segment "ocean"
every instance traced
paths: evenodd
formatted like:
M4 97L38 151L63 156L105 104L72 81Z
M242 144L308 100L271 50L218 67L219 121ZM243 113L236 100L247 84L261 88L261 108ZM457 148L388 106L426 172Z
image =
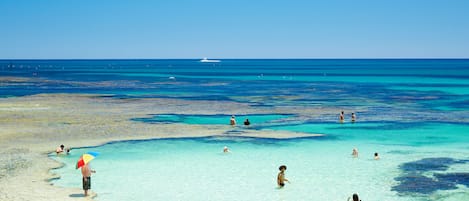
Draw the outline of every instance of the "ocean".
M81 153L96 151L102 154L91 163L98 173L93 176L93 191L97 192L99 200L345 200L354 193L358 193L362 200L400 200L405 201L448 200L469 200L469 60L463 59L223 59L218 63L205 63L192 59L176 60L0 60L0 77L11 77L0 82L0 98L56 93L95 94L102 98L132 99L165 98L192 101L223 101L246 104L272 112L268 114L223 113L214 115L200 114L153 114L148 118L137 118L129 120L152 124L224 125L229 123L229 116L235 115L240 123L247 117L253 124L248 128L239 125L233 130L254 129L272 132L287 131L325 135L320 137L285 139L263 139L248 137L212 137L113 142L101 146L74 149L70 157L51 157L65 164L63 168L52 171L60 176L52 185L80 188L81 182L74 164ZM333 108L338 112L306 116L295 112L275 113L277 107L300 107L306 110ZM281 189L277 188L275 179L280 165L287 165L286 177L292 181ZM346 111L344 123L338 121L339 111ZM359 151L359 158L353 158L350 154L355 146ZM220 151L227 145L232 151L227 155ZM350 122L351 111L357 114L356 122ZM372 160L375 152L380 154L381 160Z

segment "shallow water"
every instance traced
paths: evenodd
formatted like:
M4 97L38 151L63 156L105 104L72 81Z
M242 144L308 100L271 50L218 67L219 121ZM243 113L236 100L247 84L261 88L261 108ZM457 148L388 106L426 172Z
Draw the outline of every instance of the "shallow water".
M164 114L160 114L150 118L138 118L132 120L139 121L150 123L175 123L194 124L217 125L225 125L229 124L229 120L230 116L224 115L186 115ZM256 127L278 121L279 121L293 115L272 114L270 115L235 115L235 121L237 125L243 125L246 119L251 119L249 122L253 124L250 128Z
M73 155L65 157L57 157L58 161L65 162L65 167L55 171L61 175L61 179L53 181L54 185L73 187L79 187L81 183L80 170L75 170L74 166L79 155L90 150L97 151L102 154L92 162L92 166L97 172L92 179L92 190L98 193L98 200L344 200L354 192L358 192L364 200L450 200L463 195L457 198L469 198L468 186L459 186L455 189L438 191L428 193L424 188L414 192L403 192L402 195L391 189L400 183L394 179L406 173L398 167L404 163L431 157L450 157L457 160L468 159L469 149L466 144L454 145L460 148L445 148L441 146L417 146L380 144L375 142L363 141L352 142L317 138L289 140L256 139L248 138L201 138L199 139L183 139L122 142L109 144L99 147L73 150ZM283 164L287 165L286 177L291 181L282 189L277 189L275 181L279 166ZM469 172L469 164L451 165L448 171L431 171L425 174L456 172ZM359 147L359 158L352 158L350 154L353 147ZM375 151L380 153L381 160L373 160L372 156ZM232 152L227 154L222 153L223 146L228 146Z

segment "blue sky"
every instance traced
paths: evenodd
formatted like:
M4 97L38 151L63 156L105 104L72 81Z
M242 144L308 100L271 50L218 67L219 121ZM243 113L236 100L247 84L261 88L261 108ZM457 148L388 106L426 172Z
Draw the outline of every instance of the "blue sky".
M322 1L304 0L277 1L249 0L176 0L158 1L136 0L132 1L106 0L0 0L0 58L5 59L27 58L31 59L114 58L199 58L203 57L216 58L469 58L469 0L326 0Z

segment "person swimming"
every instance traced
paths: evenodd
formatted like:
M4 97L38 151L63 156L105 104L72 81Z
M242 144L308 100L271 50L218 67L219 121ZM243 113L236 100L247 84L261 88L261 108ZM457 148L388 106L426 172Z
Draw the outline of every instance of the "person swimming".
M57 146L56 153L57 155L63 152L64 151L64 147L65 147L63 144L61 145L58 147Z
M227 146L224 146L223 151L225 153L229 153L230 151Z
M245 122L244 120L244 125L247 126L249 126L251 124L249 120L249 119L246 118Z
M358 158L358 150L355 148L354 147L352 151L352 155L354 158Z
M356 120L356 116L355 113L352 113L351 116L351 120L353 124Z
M377 152L375 152L374 155L374 160L379 160L380 158Z
M352 201L361 201L359 198L358 194L354 193L351 198L350 196L347 200L347 201L351 201L350 200L352 197Z

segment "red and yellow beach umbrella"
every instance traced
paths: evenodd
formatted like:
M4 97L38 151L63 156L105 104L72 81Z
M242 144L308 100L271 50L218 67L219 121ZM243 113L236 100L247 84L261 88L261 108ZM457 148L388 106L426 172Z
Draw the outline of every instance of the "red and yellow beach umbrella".
M86 164L87 164L97 156L100 154L96 152L89 152L84 154L79 158L79 160L77 162L76 169L80 168Z

